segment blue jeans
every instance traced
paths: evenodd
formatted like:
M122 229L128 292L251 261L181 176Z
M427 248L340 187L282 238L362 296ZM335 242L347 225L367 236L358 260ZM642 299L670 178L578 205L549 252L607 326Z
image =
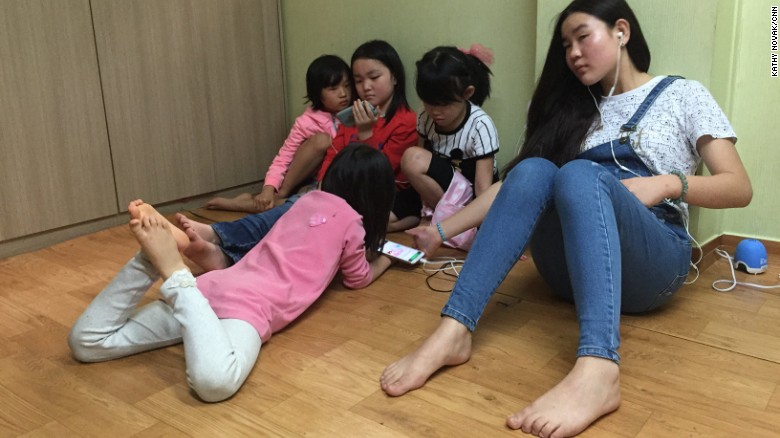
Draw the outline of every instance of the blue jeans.
M472 331L490 298L531 241L533 259L541 275L557 294L575 303L580 329L578 356L597 356L618 362L620 312L634 313L648 311L663 305L686 279L690 260L691 246L679 214L664 206L648 208L622 185L620 177L631 177L612 163L611 152L599 150L595 156L572 161L560 168L543 158L524 159L510 173L503 184L481 227L458 280L441 314L454 318Z
M222 242L219 245L222 250L234 264L260 242L284 213L286 213L298 199L301 195L293 195L282 204L264 212L250 215L232 222L221 222L210 225Z

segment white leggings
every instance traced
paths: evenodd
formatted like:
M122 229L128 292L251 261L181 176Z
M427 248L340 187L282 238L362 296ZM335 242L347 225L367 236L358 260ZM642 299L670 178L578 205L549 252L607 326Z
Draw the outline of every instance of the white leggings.
M72 353L77 360L84 362L96 362L110 360L184 342L187 383L202 400L210 402L222 401L233 395L242 385L256 362L261 346L261 340L255 328L246 321L235 319L219 319L196 286L195 279L189 271L179 270L161 285L160 292L166 302L157 301L136 309L138 302L160 275L140 251L125 265L111 282L90 304L71 329L68 340Z

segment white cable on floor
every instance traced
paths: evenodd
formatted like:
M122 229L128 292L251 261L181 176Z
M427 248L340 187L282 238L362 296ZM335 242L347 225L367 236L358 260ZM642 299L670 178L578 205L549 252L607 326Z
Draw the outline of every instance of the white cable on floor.
M460 259L452 257L437 257L429 260L423 260L422 270L427 273L426 282L427 286L432 290L438 292L451 292L451 290L442 289L438 289L432 286L430 282L431 278L441 272L449 276L457 278L466 259ZM430 267L430 265L437 265L437 267Z
M763 285L754 283L742 282L737 281L732 257L725 251L720 249L715 249L715 253L722 257L726 258L729 262L729 267L730 265L732 280L723 279L714 281L712 285L712 288L720 292L728 292L734 289L738 285L747 286L762 289L769 289L780 288L780 284L774 285ZM722 288L715 286L722 283L732 283L728 288Z

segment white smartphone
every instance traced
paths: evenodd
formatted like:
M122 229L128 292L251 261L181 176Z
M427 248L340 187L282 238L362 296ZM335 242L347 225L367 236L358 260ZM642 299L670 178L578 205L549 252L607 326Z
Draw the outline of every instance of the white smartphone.
M344 126L354 126L355 124L354 116L352 106L348 106L348 107L338 112L336 116L341 122ZM378 110L372 104L367 101L363 101L364 108L366 108L376 116L378 114Z
M413 265L420 261L423 257L424 253L420 250L391 241L386 241L382 249L382 253L390 257Z

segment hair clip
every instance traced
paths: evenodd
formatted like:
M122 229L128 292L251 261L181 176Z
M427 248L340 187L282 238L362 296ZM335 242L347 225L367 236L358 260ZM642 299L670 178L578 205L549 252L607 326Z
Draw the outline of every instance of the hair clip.
M473 43L469 49L458 48L459 50L465 54L470 55L475 57L479 60L485 65L489 66L493 63L494 59L494 55L492 50L478 43Z

